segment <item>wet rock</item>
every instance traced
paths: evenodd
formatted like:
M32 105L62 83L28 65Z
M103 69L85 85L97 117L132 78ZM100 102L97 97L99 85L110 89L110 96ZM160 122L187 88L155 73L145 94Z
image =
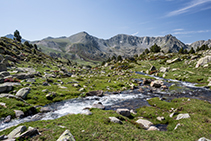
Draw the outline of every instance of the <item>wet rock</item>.
M18 127L13 130L13 131L8 134L8 139L10 139L14 138L14 137L19 135L27 130L26 126L18 126Z
M116 112L121 115L128 117L132 116L131 115L130 111L128 110L130 109L117 109Z
M140 124L146 129L148 129L152 124L153 126L153 123L145 119L139 119L135 122L139 124Z
M99 91L91 91L87 93L86 92L86 96L97 96L102 97L103 95L103 91L101 90L97 90Z
M92 108L95 108L104 110L105 108L105 106L100 102L96 102L98 103L94 103L92 106Z
M202 138L198 139L198 141L211 141L211 140L204 137L200 137Z
M150 86L152 87L159 88L164 85L163 81L161 80L155 80L151 82Z
M210 61L211 63L211 56L206 56L198 60L197 64L196 64L195 68L197 68L201 66L205 66L204 65L209 63Z
M122 124L122 121L115 117L109 117L110 121L111 122L115 123Z
M38 130L36 128L30 127L26 130L28 131L26 131L20 135L16 135L17 138L22 138L31 137L37 135L39 135L40 134Z
M187 113L183 114L181 114L177 115L176 120L185 119L186 118L190 118L189 114Z
M150 126L147 130L148 131L159 131L161 129L158 129L158 128L154 126Z
M26 99L27 96L30 92L31 88L27 87L23 88L21 88L16 94L16 96L18 96L24 99Z
M23 118L24 116L24 112L20 110L14 110L16 117L17 118Z
M75 141L74 137L73 136L69 130L65 130L61 136L56 140L59 141Z
M12 118L11 115L8 115L4 120L3 122L5 123L9 123L10 122Z
M41 113L46 113L51 111L51 108L47 107L42 107L40 110Z

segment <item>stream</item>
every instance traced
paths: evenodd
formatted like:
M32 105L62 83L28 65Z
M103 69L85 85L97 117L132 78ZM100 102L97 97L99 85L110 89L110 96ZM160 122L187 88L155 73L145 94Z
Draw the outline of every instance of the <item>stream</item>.
M205 100L211 103L211 90L201 87L196 87L193 83L178 81L179 80L166 79L158 77L152 75L148 75L157 79L162 79L164 83L168 88L172 85L175 85L177 89L175 90L171 90L167 89L165 90L152 88L147 85L140 84L137 89L123 91L118 94L114 94L110 92L105 92L103 97L92 96L92 97L79 98L67 100L60 102L53 103L45 106L50 108L52 112L44 113L40 113L20 119L13 119L10 123L6 123L0 122L0 131L4 130L10 127L15 126L21 123L39 120L52 120L64 116L68 114L77 114L86 112L85 108L91 108L93 104L97 102L101 102L105 106L105 110L115 110L119 108L126 108L134 111L138 108L144 106L150 106L147 101L147 99L155 97L159 97L167 101L170 101L175 98L184 97L193 98L198 99ZM137 74L147 75L141 72L137 72ZM138 81L142 81L141 79L137 79Z

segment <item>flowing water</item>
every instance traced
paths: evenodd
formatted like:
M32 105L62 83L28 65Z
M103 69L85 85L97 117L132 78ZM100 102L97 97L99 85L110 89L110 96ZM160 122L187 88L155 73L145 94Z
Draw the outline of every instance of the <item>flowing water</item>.
M119 94L114 94L107 92L105 92L103 97L98 97L96 96L81 98L72 99L60 102L58 102L48 105L45 106L48 107L53 111L46 113L39 113L35 115L26 117L22 119L15 119L8 123L0 123L0 131L15 125L26 122L40 120L50 120L55 119L68 114L76 114L83 113L85 112L84 108L91 108L93 104L97 102L101 102L105 107L106 110L115 110L118 108L126 108L135 110L136 109L143 106L149 106L147 99L154 97L159 97L164 99L167 101L169 101L174 98L183 97L195 98L205 100L211 102L211 92L210 90L205 88L197 87L192 83L184 82L176 80L173 80L169 79L169 80L149 75L150 76L155 78L156 79L161 79L163 80L165 85L169 87L169 86L174 85L178 87L178 89L174 90L168 90L154 89L148 86L144 85L140 85L137 89L124 91ZM138 72L138 74L144 74L139 72Z

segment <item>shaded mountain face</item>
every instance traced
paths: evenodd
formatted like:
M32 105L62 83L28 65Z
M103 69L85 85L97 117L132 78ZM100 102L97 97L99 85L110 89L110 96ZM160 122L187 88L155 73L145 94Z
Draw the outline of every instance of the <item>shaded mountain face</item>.
M14 39L14 35L10 34L7 34L5 37L12 39ZM21 40L22 43L28 40L22 39Z
M80 33L73 35L69 37L57 38L46 38L40 41L33 42L43 49L43 51L48 53L53 52L69 55L70 58L82 58L85 60L96 60L101 61L106 59L114 55L116 56L120 55L124 57L127 57L142 53L146 48L149 48L156 43L157 45L161 47L161 51L162 50L165 52L171 51L172 52L178 52L180 48L188 49L188 46L183 43L175 37L171 35L170 34L163 37L139 37L130 35L120 34L106 40L104 39L100 39L96 37L92 36L85 32L80 32Z

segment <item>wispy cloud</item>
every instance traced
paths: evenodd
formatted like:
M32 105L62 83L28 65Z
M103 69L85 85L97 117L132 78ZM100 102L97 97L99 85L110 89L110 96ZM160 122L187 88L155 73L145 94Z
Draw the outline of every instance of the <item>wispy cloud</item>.
M179 29L175 29L172 31L183 31L185 29L180 28Z
M186 34L190 34L203 33L211 32L211 30L200 30L196 31L179 31L172 33L176 35Z
M135 36L140 32L137 32L130 35Z
M192 9L206 3L211 2L211 0L192 0L191 2L187 4L188 5L184 7L177 10L172 11L167 14L166 17L169 17L179 15L184 13L191 12L191 10L194 10ZM198 9L198 11L200 11L206 9L211 9L210 5L209 7L203 7L203 9Z

